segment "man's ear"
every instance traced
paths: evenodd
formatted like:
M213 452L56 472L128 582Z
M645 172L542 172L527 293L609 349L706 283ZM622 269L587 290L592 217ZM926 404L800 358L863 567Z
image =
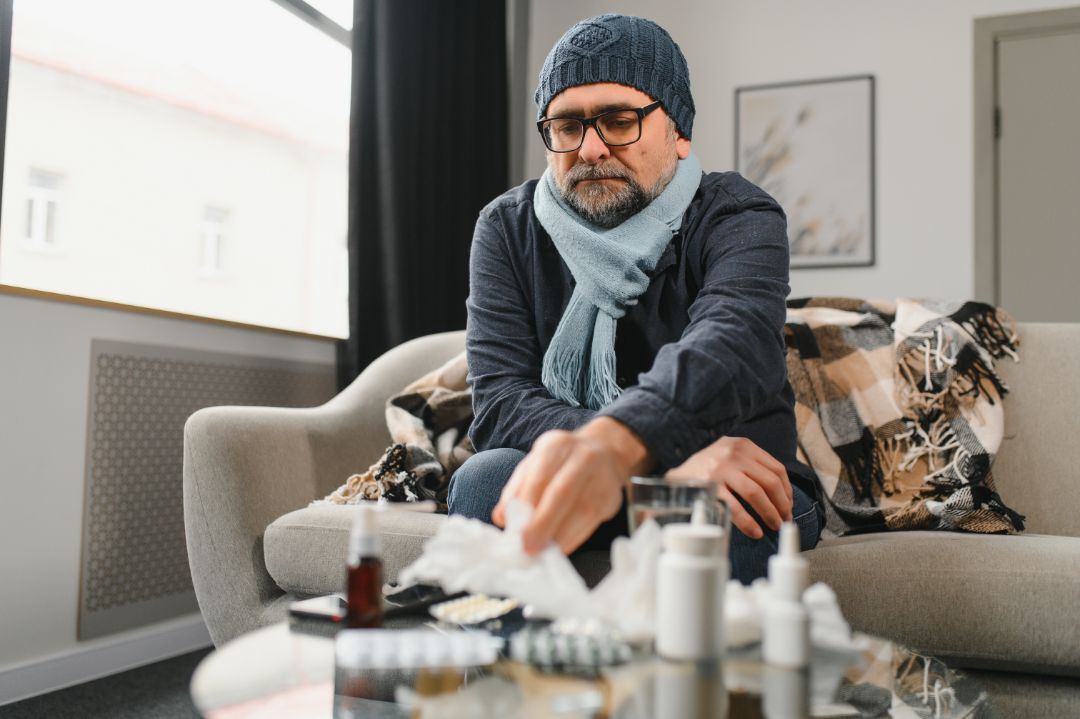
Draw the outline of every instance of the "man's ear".
M689 156L691 147L691 141L680 134L676 141L677 154L680 160L684 160Z

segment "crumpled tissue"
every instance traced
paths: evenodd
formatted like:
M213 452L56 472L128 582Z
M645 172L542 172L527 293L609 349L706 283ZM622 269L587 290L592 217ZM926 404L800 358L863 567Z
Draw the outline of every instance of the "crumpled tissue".
M728 647L742 647L760 642L762 638L762 619L771 594L768 578L759 578L748 587L735 580L730 580L725 591L725 636ZM818 582L808 587L803 593L803 602L810 619L811 643L815 646L840 651L846 651L854 647L850 627L842 615L835 593L828 585Z
M611 546L611 571L591 592L568 558L553 544L532 558L522 549L521 532L528 522L534 508L523 502L511 502L507 509L507 526L505 531L480 521L451 515L427 543L421 556L401 572L399 581L406 585L418 582L436 582L449 592L463 591L515 598L531 606L534 615L555 619L595 619L612 625L628 640L648 640L654 633L656 571L660 547L660 527L654 522L647 522L638 528L631 538L618 537Z
M631 538L618 537L611 546L611 571L591 592L568 558L553 544L532 558L522 549L521 534L534 508L522 502L510 502L507 511L507 526L505 531L483 522L452 515L426 544L421 556L399 574L400 583L407 585L419 582L437 583L449 592L466 591L514 598L532 607L533 615L554 619L596 620L616 629L627 642L647 641L655 635L655 591L662 530L652 519L639 526ZM746 587L736 580L729 581L724 595L725 635L728 647L741 647L760 642L762 617L770 592L768 580L763 578ZM843 651L852 647L851 630L842 615L833 590L821 582L806 588L803 597L811 622L811 640L814 645Z

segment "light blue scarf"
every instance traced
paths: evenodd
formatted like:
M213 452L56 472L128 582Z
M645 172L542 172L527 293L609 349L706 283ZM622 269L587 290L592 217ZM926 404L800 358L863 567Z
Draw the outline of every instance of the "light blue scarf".
M571 405L600 409L616 398L620 391L616 379L616 360L614 348L616 323L647 289L650 280L649 275L680 226L684 215L700 184L702 166L693 154L679 162L674 177L661 194L642 210L614 228L604 229L588 222L565 204L559 194L550 170L545 171L534 192L534 209L541 224L551 237L561 257L572 273L576 286L543 359L541 380L552 396Z

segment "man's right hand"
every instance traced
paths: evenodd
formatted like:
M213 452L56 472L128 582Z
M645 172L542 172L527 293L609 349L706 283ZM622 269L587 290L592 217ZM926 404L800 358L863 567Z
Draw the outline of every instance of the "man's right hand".
M667 478L709 480L716 483L718 495L728 507L733 524L751 539L760 539L764 534L763 530L734 494L744 499L770 528L779 530L781 523L792 519L793 498L791 485L784 465L748 439L736 437L723 437L693 455L682 464L666 473Z

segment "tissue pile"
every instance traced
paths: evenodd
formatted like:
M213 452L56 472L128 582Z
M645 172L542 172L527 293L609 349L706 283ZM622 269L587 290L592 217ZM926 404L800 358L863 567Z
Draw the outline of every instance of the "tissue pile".
M515 599L531 607L532 615L554 619L593 620L607 624L629 642L645 642L655 637L657 566L661 548L661 529L653 520L639 526L631 538L617 538L611 546L611 571L591 592L566 556L553 544L533 558L523 552L520 535L532 512L532 506L517 502L508 506L506 531L480 521L451 515L426 545L421 556L401 573L399 581L406 585L419 582L440 584L447 592L465 591ZM767 579L759 579L747 588L734 579L727 583L724 601L724 635L728 647L741 647L761 641L762 616L771 593ZM839 650L852 649L851 631L844 619L831 588L818 582L804 590L803 602L809 615L811 640L814 645Z
M463 591L514 598L531 606L533 615L549 618L594 619L610 623L627 639L647 641L653 634L656 563L660 549L658 525L651 523L641 526L631 538L617 538L611 548L611 571L597 587L590 591L567 557L553 544L533 558L523 552L520 535L532 512L532 506L516 502L508 506L506 531L480 521L451 516L428 542L420 558L402 571L398 581L406 585L418 582L438 583L449 592Z

